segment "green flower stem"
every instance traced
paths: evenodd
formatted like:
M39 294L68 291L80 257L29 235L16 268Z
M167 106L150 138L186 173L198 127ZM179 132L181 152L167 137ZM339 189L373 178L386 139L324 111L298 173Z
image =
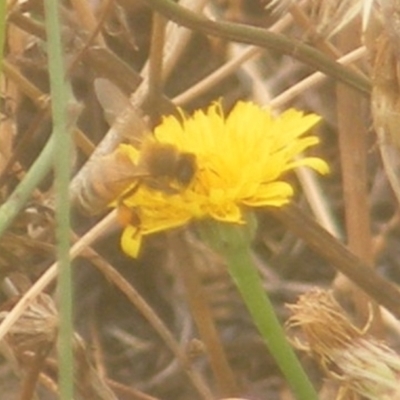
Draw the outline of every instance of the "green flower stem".
M6 28L6 12L7 2L5 1L0 1L0 73L2 70L3 57L4 49L5 38Z
M249 239L244 227L236 225L215 222L203 225L201 232L208 243L225 258L228 265L229 272L241 294L254 322L265 341L271 353L287 380L298 400L317 400L318 396L303 369L294 352L285 337L285 333L277 318L272 305L262 285L261 279L251 259Z
M69 253L70 249L70 218L69 187L72 139L68 124L68 111L69 101L72 97L70 88L65 79L63 48L61 40L61 27L59 17L59 1L45 0L45 19L49 65L53 125L54 149L53 158L55 173L56 205L55 213L57 230L58 283L57 288L59 315L59 334L58 341L59 377L60 400L68 400L74 397L73 335L72 306L72 283L70 259Z

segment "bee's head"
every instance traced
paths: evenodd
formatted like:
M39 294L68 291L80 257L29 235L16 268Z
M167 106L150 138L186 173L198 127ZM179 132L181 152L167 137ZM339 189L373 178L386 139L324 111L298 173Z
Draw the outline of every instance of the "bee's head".
M175 175L177 182L183 186L188 186L193 179L197 169L196 158L194 154L190 153L181 153L177 161L176 166L176 171Z

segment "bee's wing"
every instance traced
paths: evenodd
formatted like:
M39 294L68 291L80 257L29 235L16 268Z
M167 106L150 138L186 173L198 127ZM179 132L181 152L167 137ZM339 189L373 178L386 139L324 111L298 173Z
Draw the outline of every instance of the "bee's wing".
M136 179L148 176L148 172L143 168L139 165L133 163L131 159L124 153L120 149L116 149L115 151L108 155L102 157L100 163L97 163L99 170L104 172L108 169L111 173L109 177L110 177L110 181L130 182Z
M87 214L94 214L102 211L107 204L138 179L149 175L141 167L133 164L128 158L121 160L121 154L117 144L123 139L138 148L146 135L150 132L140 111L131 104L126 96L110 81L99 77L94 83L96 94L108 121L111 125L109 132L102 142L96 149L88 161L72 181L70 187L70 194L71 202L76 205Z
M106 120L110 126L113 126L121 112L129 111L130 126L135 125L134 129L129 129L129 132L119 132L120 137L123 137L136 146L142 142L144 137L150 133L150 130L140 110L135 107L134 106L120 89L109 80L102 78L97 78L94 82L94 87L97 98L104 111L104 115Z

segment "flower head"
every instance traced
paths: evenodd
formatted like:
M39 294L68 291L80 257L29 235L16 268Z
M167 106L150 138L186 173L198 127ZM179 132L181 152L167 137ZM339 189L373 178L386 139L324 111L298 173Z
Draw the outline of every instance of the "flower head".
M295 338L294 342L297 347L310 353L319 363L329 378L340 384L340 399L352 398L356 393L370 400L386 400L399 398L400 392L398 382L400 375L400 356L386 345L352 324L346 315L345 311L334 298L331 292L318 289L314 289L302 295L296 304L287 306L293 313L287 323L287 329L300 328L304 336L303 340Z
M306 149L318 143L318 137L305 135L321 118L315 115L305 115L301 112L291 109L276 117L269 112L250 102L238 102L229 115L225 116L219 103L212 104L206 111L197 111L190 117L182 116L182 121L173 116L166 117L154 131L154 138L150 139L160 143L174 145L178 151L195 155L197 168L195 175L189 185L176 190L161 190L152 185L142 185L129 196L129 189L121 196L124 207L134 210L136 218L141 224L127 224L122 237L122 247L129 255L136 256L143 236L155 232L183 225L191 220L209 217L221 221L233 223L243 223L243 210L247 207L273 206L278 207L288 203L293 195L293 187L283 180L283 175L299 166L308 166L324 174L328 171L327 163L316 157L295 158ZM134 164L140 164L141 152L129 145L121 145L119 151L126 152ZM172 187L177 188L177 182L171 182Z

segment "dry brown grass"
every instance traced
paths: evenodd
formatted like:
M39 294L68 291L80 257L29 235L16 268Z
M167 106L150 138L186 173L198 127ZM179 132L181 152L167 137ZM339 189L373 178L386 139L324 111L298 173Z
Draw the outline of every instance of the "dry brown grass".
M373 9L363 49L360 14L347 12L356 2L319 1L288 2L284 13L264 8L266 1L185 1L197 11L217 19L256 26L305 42L332 59L343 57L349 72L373 80L373 117L370 110L370 99L355 89L320 74L311 67L277 51L232 43L217 36L208 36L172 25L137 0L69 1L61 6L67 77L82 108L75 130L74 180L85 183L85 165L91 154L107 154L136 129L136 116L125 117L111 127L94 91L94 79L104 77L130 98L146 121L156 125L161 115L174 112L176 104L190 112L221 98L227 111L238 99L250 99L279 111L292 106L322 115L324 122L319 129L321 144L315 151L329 162L332 174L322 180L304 171L291 178L297 192L296 202L317 219L325 229L345 242L360 259L396 283L400 278L398 255L399 226L396 197L397 167L385 150L397 151L398 55L393 49L397 41L395 26L397 11ZM121 254L118 228L98 224L101 216L88 217L73 208L74 243L93 229L96 235L79 247L79 256L74 260L75 314L76 333L74 346L77 399L185 400L189 398L205 399L240 396L252 399L292 399L289 390L259 336L220 259L204 246L188 227L186 243L192 254L194 283L205 302L212 324L206 329L197 329L194 312L188 305L188 276L177 270L174 254L179 246L166 234L155 235L146 240L141 258L135 261ZM23 2L9 1L4 65L2 79L2 102L0 126L0 197L5 201L37 157L51 133L48 73L41 1L29 0ZM361 324L371 315L366 295L325 261L323 248L318 255L270 215L261 211L253 253L281 321L288 317L284 305L314 286L332 287ZM57 399L57 364L54 351L57 329L57 310L53 302L55 270L37 296L3 341L0 374L1 399ZM3 284L0 296L3 318L54 261L53 177L47 177L0 240L0 274ZM379 316L379 304L374 304L373 334L388 338L397 347L398 325ZM324 385L320 370L307 358L304 363L317 388ZM336 396L324 386L320 397L329 400ZM206 346L213 334L218 339L215 349ZM379 17L386 19L382 27Z

